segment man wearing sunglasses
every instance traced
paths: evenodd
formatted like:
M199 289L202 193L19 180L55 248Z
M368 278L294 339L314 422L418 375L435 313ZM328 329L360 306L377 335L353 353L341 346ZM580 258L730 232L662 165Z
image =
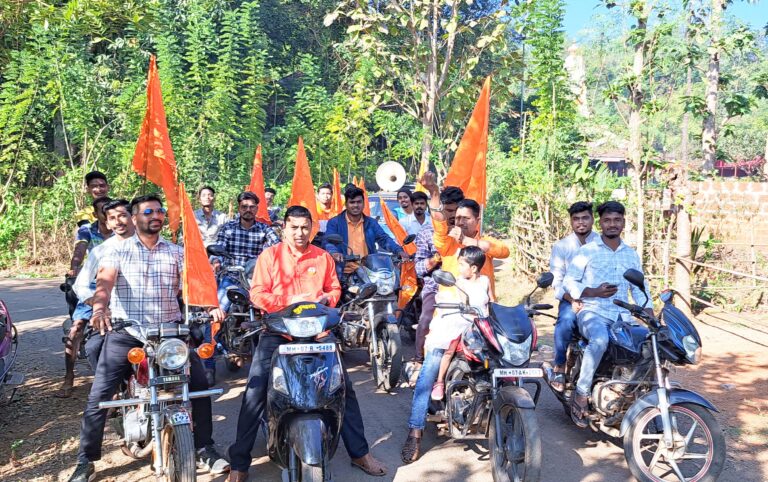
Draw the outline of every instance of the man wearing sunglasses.
M142 346L142 342L122 330L112 330L112 321L121 319L137 321L146 324L165 322L180 322L182 318L177 299L181 288L181 277L183 266L183 249L160 236L166 212L159 197L151 194L134 199L130 204L130 210L137 234L110 248L104 255L99 265L91 321L93 328L106 336L96 369L81 427L78 464L69 482L87 482L95 472L94 461L101 459L101 447L107 410L99 410L99 402L111 400L119 384L130 365L127 355L130 349ZM210 397L191 400L197 467L215 474L229 471L229 463L217 453L212 437L212 412ZM189 389L193 391L206 390L208 386L203 367L197 355L192 353L190 357L190 374ZM219 308L210 311L214 321L222 321L223 315Z

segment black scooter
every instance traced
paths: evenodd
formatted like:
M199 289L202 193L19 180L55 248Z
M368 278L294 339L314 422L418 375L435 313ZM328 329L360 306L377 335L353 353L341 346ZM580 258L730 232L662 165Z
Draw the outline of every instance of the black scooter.
M345 405L345 384L338 344L331 332L344 323L339 310L315 303L303 302L291 305L278 312L263 315L263 326L246 336L262 331L282 336L291 341L280 346L273 356L267 396L268 452L270 459L285 470L283 480L294 482L319 482L330 480L328 466L338 446ZM376 286L370 283L361 289L358 298L371 297L376 291ZM226 293L231 301L239 303L250 303L235 289Z

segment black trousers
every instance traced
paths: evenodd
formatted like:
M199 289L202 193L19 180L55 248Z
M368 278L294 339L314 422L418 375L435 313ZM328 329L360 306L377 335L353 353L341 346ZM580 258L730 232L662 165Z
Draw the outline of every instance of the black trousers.
M130 371L131 365L127 358L127 353L131 348L143 346L141 342L132 336L122 332L109 332L105 337L103 347L99 356L94 379L81 425L80 444L78 456L79 462L94 461L101 459L101 448L107 411L98 409L99 402L111 400L118 386ZM208 397L191 400L195 447L199 449L207 445L213 444L212 435L212 416L211 399ZM198 356L193 352L190 357L190 391L206 390L208 387L203 368Z
M229 447L229 455L232 470L247 471L251 463L251 452L257 436L264 411L267 397L267 390L271 372L271 362L274 351L282 344L287 343L287 340L279 336L267 334L261 336L255 351L248 377L248 382L243 397L237 425L236 441ZM341 436L348 453L352 459L362 457L370 451L365 437L363 422L358 401L350 379L344 367L345 387L345 411L341 431Z

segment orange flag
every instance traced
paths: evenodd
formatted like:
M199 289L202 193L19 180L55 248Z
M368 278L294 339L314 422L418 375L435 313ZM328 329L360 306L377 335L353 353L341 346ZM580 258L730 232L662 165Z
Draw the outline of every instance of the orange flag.
M401 286L398 298L398 306L401 310L413 298L418 288L417 274L415 270L415 263L412 261L406 261L401 264L400 284ZM381 197L378 197L381 205L382 214L387 225L397 241L402 244L408 233L402 226ZM403 246L406 253L412 256L416 253L416 247L413 242Z
M318 215L316 208L316 198L311 173L303 143L303 139L299 136L298 143L295 172L293 178L291 196L288 202L287 206L301 205L305 207L310 211L313 221L313 227L311 237L313 239L319 229Z
M166 198L170 231L175 234L179 227L180 215L180 204L177 189L177 171L175 159L169 136L163 103L160 82L154 54L150 59L147 89L147 103L145 115L135 150L132 165L133 170L143 177L162 188Z
M428 168L428 162L424 162L422 163L421 163L417 178L417 180L421 179ZM420 182L417 182L415 190L419 192L423 192L426 194L428 193L426 189L427 188L424 188Z
M184 248L184 266L182 278L183 286L182 294L184 302L191 306L219 306L215 276L203 243L202 237L195 218L193 208L182 182L179 186L179 193L183 207L181 214Z
M487 192L486 183L486 162L488 139L490 87L490 76L485 81L479 97L455 155L444 183L447 186L455 186L462 189L466 198L473 199L484 207L486 203Z
M335 167L333 170L334 174L333 191L332 208L332 212L334 216L338 215L344 210L345 206L342 196L340 180L340 175L337 169Z
M370 206L366 188L364 178L361 176L358 180L355 176L355 180L354 184L363 191L364 203L363 213L367 216L370 216Z
M269 214L265 197L265 186L263 174L262 151L261 145L258 145L256 151L253 164L251 180L249 185L248 190L256 194L259 200L258 211L256 216L259 221L266 224L271 225Z

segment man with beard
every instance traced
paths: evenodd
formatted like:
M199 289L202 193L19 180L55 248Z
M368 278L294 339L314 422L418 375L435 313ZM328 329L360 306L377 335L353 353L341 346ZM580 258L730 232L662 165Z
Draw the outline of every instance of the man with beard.
M428 197L424 192L417 191L411 195L411 200L413 212L400 220L401 224L407 232L409 234L417 235L424 227L431 224L431 217L426 213L428 205Z
M558 319L555 328L554 339L555 349L554 368L550 383L554 390L560 391L564 390L564 378L567 348L573 337L576 326L576 314L572 305L574 299L564 290L563 282L569 263L580 247L599 238L598 234L592 231L594 220L592 212L592 203L580 201L571 205L568 211L573 232L569 235L556 243L553 247L550 260L550 272L555 276L552 286L555 292L555 296L559 301ZM581 307L577 304L577 309Z
M182 318L178 303L183 265L183 250L160 236L166 213L159 198L153 194L135 198L129 205L137 233L109 249L100 263L91 321L93 327L105 336L104 347L98 362L81 427L78 464L69 482L87 482L95 472L94 461L101 459L101 447L107 411L99 409L99 402L110 400L130 365L127 355L130 349L144 345L123 329L112 330L112 321L133 320L143 324L167 322L181 322ZM197 467L213 473L224 473L230 466L215 450L212 438L211 399L207 397L191 400L194 429L194 443L197 450ZM200 359L193 351L190 355L190 375L189 388L193 391L206 390L208 386ZM224 315L218 308L210 311L214 321L221 321Z
M423 279L422 298L422 308L416 331L415 347L416 351L414 361L421 363L424 358L424 345L429 326L434 314L435 297L438 289L436 282L431 278L430 274L441 265L441 258L433 243L434 230L431 221L420 231L414 242L417 249L414 258L417 275ZM464 200L463 192L457 187L448 186L440 192L440 201L443 206L443 214L450 228L454 228L456 212L458 208L458 203Z
M376 248L399 254L404 260L407 256L401 246L385 232L376 220L363 214L364 196L363 190L355 186L348 186L345 192L345 210L327 222L326 235L338 234L342 239L345 246L341 247L331 243L326 243L324 247L338 263L337 273L341 279L341 272L348 275L354 272L358 268L358 263L343 263L343 253L347 246L356 255L362 256L378 252Z
M602 235L592 242L581 247L576 254L568 267L563 283L564 289L574 301L580 302L581 308L577 314L577 322L580 332L588 341L581 363L580 374L572 401L571 415L575 424L583 428L588 425L586 418L594 373L609 343L609 330L611 326L630 312L612 303L616 299L628 302L628 295L630 291L636 304L643 298L643 291L631 284L622 277L627 269L635 269L642 272L642 264L636 251L624 243L620 237L625 224L625 209L622 204L614 201L609 201L598 206L599 223ZM652 305L645 309L653 316ZM644 294L651 300L647 287Z
M275 312L301 301L321 303L334 307L341 295L341 289L332 258L323 250L310 244L312 220L309 210L301 206L292 206L287 209L284 220L284 241L265 250L258 259L251 285L251 299L258 306L269 312ZM256 347L238 419L236 440L228 450L233 467L229 478L230 482L242 482L247 480L253 446L258 433L266 401L273 353L282 344L288 342L284 337L271 334L263 334ZM381 476L386 475L386 467L371 455L365 437L362 417L352 383L345 370L344 377L346 388L345 409L341 435L352 463L370 475Z

